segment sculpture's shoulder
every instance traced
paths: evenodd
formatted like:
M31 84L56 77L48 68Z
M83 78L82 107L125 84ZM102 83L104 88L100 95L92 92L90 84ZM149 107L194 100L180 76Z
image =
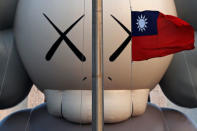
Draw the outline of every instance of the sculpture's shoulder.
M40 120L41 122L43 118L46 118L42 116L46 114L46 113L48 114L46 110L46 104L42 104L32 109L27 109L19 111L16 112L11 114L6 117L1 121L0 122L0 131L28 131L30 130L30 126L34 123L39 123Z
M193 123L191 119L189 118L183 113L179 111L173 109L165 108L160 109L162 110L165 120L166 125L169 130L170 131L197 131L197 126Z
M13 113L5 118L0 122L0 131L49 131L64 130L65 127L67 126L68 122L61 118L52 116L49 114L48 113L45 102L42 104L32 109L29 109L23 110Z
M154 130L159 131L197 131L197 128L190 118L189 118L183 113L177 110L168 108L161 108L153 104L149 103L148 102L147 108L144 114L140 116L132 118L133 120L134 121L130 124L135 123L133 122L138 121L138 123L144 123L144 128L147 124L147 127L146 128L151 130L152 131ZM144 130L143 128L142 130Z
M197 131L197 129L190 119L188 118L182 113L173 109L161 108L153 104L149 103L145 112L143 115L136 117L129 118L129 119L123 122L114 124L105 124L105 127L104 127L106 131L145 131L149 130L154 131ZM91 131L91 125L87 124L84 125L72 123L62 118L58 117L51 116L47 111L46 104L42 104L32 109L23 110L12 114L10 115L0 122L0 131L41 131L45 130L50 131L57 131L55 130L61 131L65 130L82 131Z
M31 109L25 109L27 110L22 110L11 114L3 119L0 123L0 131L22 131L27 127L28 121L29 118L31 113Z

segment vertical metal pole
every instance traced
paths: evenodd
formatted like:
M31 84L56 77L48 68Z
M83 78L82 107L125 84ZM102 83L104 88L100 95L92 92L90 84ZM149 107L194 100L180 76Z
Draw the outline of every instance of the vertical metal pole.
M103 131L104 119L104 110L103 89L103 1L101 0L92 0L92 131Z
M133 45L132 41L132 37L131 40L131 72L132 70L133 58L132 59L133 55L132 52L133 54L132 47L132 43ZM130 1L130 5L131 17L131 38L132 36L132 27L133 29L132 24L132 12L131 1L129 0ZM131 73L131 75L132 75L132 74Z

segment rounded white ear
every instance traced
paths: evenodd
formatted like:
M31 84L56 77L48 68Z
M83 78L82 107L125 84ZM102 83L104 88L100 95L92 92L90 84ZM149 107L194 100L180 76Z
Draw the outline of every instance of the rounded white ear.
M18 54L17 53L16 47L13 40L13 31L9 30L3 30L5 31L0 31L0 109L3 109L8 108L14 106L23 100L28 94L32 86L32 83L25 70ZM1 5L1 0L0 3Z
M15 15L16 8L17 6L18 0L0 0L0 30L7 29L12 27Z
M179 53L175 54L171 64L168 69L166 73L160 82L160 85L164 93L171 101L180 106L192 108L197 107L197 58L197 49L195 48L194 50L190 51L186 51ZM197 37L197 31L195 34L195 37ZM197 46L197 42L196 41L195 46Z

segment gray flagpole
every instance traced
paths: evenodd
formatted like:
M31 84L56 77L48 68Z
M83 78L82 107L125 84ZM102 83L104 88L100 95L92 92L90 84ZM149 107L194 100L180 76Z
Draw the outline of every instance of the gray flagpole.
M132 38L131 38L131 71L132 71L132 64L133 64L133 59L132 59L133 54L132 54L134 52L132 51L132 44L134 44L132 43ZM132 37L132 7L131 7L131 1L130 1L130 11L131 11L131 37ZM131 75L133 75L131 74ZM132 72L131 72L132 73Z
M103 131L104 129L104 109L103 90L103 1L101 0L92 0L92 131Z

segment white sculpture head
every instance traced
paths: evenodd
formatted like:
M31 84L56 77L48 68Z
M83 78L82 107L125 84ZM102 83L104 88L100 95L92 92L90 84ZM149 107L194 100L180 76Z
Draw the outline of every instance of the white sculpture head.
M91 111L92 61L92 41L91 34L92 30L91 13L92 9L91 4L91 0L86 1L85 7L83 1L75 0L57 0L53 1L43 0L20 0L16 16L15 29L15 37L19 53L26 69L32 80L39 89L45 93L49 113L58 116L62 116L71 121L87 123L91 121ZM131 63L131 45L128 45L121 55L113 62L109 61L110 56L128 35L124 31L111 16L112 14L118 19L129 29L131 29L130 6L128 0L108 0L104 2L104 82L105 94L104 98L105 106L105 122L109 123L120 122L132 116L143 114L146 108L149 91L156 86L164 74L171 60L173 55L136 62ZM175 5L173 0L132 0L131 4L133 10L157 10L169 15L176 15Z

